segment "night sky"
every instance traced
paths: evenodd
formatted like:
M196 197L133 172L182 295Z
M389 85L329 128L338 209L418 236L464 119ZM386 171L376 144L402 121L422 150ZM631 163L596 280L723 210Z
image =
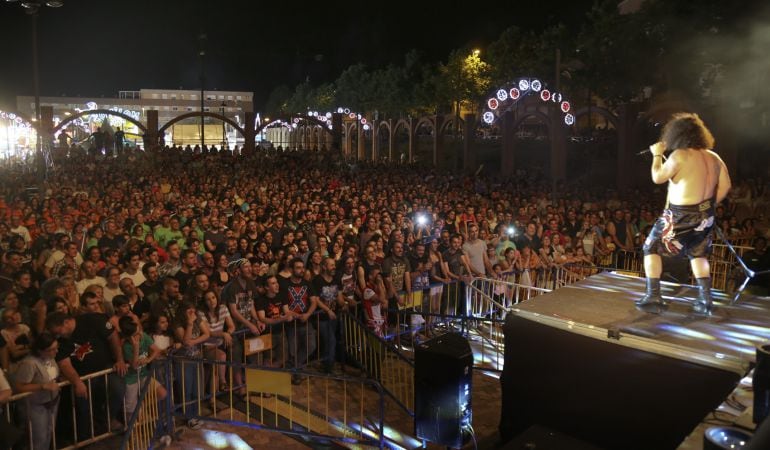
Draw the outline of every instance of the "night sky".
M201 0L66 0L62 9L43 8L39 16L40 88L42 96L116 96L119 90L137 90L141 88L199 88L198 35L207 34L205 66L207 89L254 91L257 111L275 86L284 84L292 88L308 76L313 84L334 80L347 66L360 62L375 67L401 63L406 52L417 48L428 61L444 60L452 50L468 44L482 48L497 38L501 31L512 25L534 31L562 21L577 33L592 0L560 1L553 0L488 2L468 1L431 2L427 1L395 2L320 2ZM14 109L16 95L33 95L31 21L18 2L9 3L0 1L0 29L4 35L3 56L0 73L0 109Z

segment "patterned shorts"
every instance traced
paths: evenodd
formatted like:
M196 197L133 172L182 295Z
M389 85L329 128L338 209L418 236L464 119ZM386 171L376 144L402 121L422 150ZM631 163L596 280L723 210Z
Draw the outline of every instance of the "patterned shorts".
M709 256L711 251L712 235L715 219L714 215L715 203L711 198L699 204L682 206L676 205L669 205L655 223L643 246L644 254L671 255L686 254L690 259Z

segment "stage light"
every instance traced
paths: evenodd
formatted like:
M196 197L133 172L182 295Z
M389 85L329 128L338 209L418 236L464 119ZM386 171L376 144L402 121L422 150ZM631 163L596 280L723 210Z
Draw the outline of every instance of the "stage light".
M542 85L540 81L536 79L530 83L530 85L532 90L536 92L540 91L540 90L542 87Z
M549 90L545 89L540 93L540 96L543 101L547 101L551 98L551 94Z
M566 113L569 112L571 106L569 102L566 101L562 102L560 106L562 111L562 112Z
M520 92L518 88L515 87L510 89L509 94L510 98L514 100L518 99L520 95Z
M495 98L490 98L488 101L488 107L493 110L495 110L498 108L499 104L498 100Z
M566 114L564 119L565 123L565 124L570 126L574 124L575 120L574 116L571 114Z
M508 94L506 90L505 89L501 89L497 91L496 95L498 100L503 101L507 100L508 96Z
M494 119L495 117L493 113L489 111L488 111L483 114L482 119L485 123L490 124L494 122Z
M521 91L526 91L530 88L528 80L523 79L519 81L518 86Z

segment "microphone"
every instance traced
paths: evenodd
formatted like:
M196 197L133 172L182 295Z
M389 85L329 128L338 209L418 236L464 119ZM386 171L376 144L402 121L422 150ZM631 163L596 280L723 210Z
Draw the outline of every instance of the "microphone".
M649 147L635 154L638 156L641 156L647 154L647 153L651 153L651 149ZM669 149L666 149L665 151L664 149L664 153L669 151Z

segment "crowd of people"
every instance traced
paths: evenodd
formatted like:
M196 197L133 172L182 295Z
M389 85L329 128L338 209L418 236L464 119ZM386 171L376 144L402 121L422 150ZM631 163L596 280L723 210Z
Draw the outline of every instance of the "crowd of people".
M474 277L499 278L506 274L574 264L591 267L603 256L638 250L663 203L661 190L619 192L594 186L552 185L533 177L467 176L440 172L419 166L350 164L329 152L263 151L247 154L194 147L122 152L117 158L74 153L59 159L42 183L35 173L7 171L0 176L0 303L2 322L0 345L0 402L7 402L11 393L31 392L20 409L33 428L34 448L48 448L60 399L58 381L69 381L74 391L79 440L89 437L91 417L97 430L122 427L136 406L138 389L152 363L172 350L188 358L244 359L243 336L273 335L273 343L286 342L287 355L273 351L270 364L300 369L310 354L318 354L322 371L334 372L339 359L339 314L355 312L374 335L388 335L388 316L404 304L404 293L426 290L433 284L467 283ZM746 239L754 248L748 258L757 267L770 264L765 249L767 225L759 214L769 201L767 183L743 183L736 196L717 210L718 221L729 237ZM184 380L186 397L196 393L196 365L180 365L178 380ZM212 374L219 389L243 389L239 370L231 387L222 369ZM115 371L86 387L81 377L110 368ZM162 383L152 382L159 399L168 394ZM192 418L199 412L193 402L187 410ZM281 332L290 324L292 333Z

